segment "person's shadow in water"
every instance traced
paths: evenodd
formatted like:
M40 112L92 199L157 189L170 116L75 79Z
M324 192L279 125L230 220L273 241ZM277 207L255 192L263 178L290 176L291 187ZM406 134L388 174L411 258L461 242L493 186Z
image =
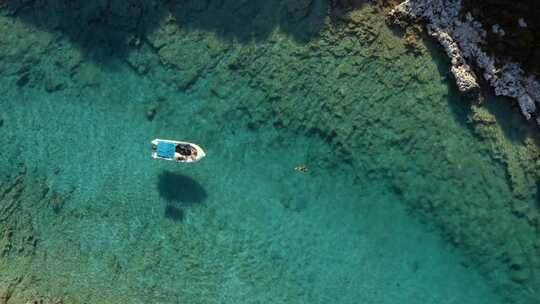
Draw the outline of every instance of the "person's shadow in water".
M195 180L185 175L169 171L165 171L159 175L158 189L161 197L163 197L168 203L165 209L165 217L177 221L181 221L184 219L185 209L196 204L201 204L207 199L207 194L204 188Z

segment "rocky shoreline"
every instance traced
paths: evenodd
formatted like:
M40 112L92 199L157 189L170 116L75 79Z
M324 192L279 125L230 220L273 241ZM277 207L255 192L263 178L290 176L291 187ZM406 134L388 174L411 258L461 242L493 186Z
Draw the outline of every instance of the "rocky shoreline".
M465 7L461 0L452 0L448 1L440 0L435 1L425 0L406 0L389 12L390 21L403 27L416 23L424 23L428 34L434 38L441 44L451 61L451 71L461 92L481 100L480 89L480 83L484 82L493 88L496 95L509 97L517 101L522 114L528 120L534 119L540 125L539 111L537 106L540 102L540 85L536 79L534 73L526 73L521 65L509 59L487 54L483 47L486 43L488 33L481 22L475 19L471 13L464 11ZM521 27L526 27L528 23L522 18L515 15L515 22ZM499 27L493 26L491 30L500 33L504 33ZM479 73L483 79L478 78Z

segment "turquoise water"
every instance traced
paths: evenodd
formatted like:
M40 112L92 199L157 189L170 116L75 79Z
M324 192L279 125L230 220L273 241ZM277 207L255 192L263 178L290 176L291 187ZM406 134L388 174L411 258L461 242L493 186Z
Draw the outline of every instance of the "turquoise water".
M518 162L509 164L508 159L524 160L519 143L511 151L495 146L507 139L491 140L476 133L468 100L459 97L447 76L446 63L434 46L427 46L419 56L408 52L403 39L384 25L381 13L366 6L352 13L357 26L337 26L325 18L321 2L315 1L307 33L291 21L269 18L245 28L238 22L220 22L237 16L225 7L186 4L185 12L176 7L175 22L165 17L148 28L142 41L103 27L107 39L81 39L76 30L40 23L31 13L2 16L0 24L9 34L0 39L8 47L0 51L1 147L0 160L0 298L11 304L32 301L76 303L538 303L535 272L535 221L527 219L537 212L535 176ZM186 165L150 159L150 141L156 137L193 141L204 147L208 156L199 163ZM504 105L489 101L495 116ZM294 170L297 165L307 165L307 173ZM528 210L516 216L516 204ZM239 10L248 16L258 12ZM260 11L272 10L268 3Z

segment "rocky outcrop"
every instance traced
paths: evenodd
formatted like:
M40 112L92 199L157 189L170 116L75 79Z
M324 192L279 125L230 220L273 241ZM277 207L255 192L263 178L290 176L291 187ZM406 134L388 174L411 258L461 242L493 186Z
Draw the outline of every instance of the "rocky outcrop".
M475 74L465 60L465 55L459 46L457 41L453 36L452 21L458 18L459 10L459 2L456 1L449 4L442 1L433 2L429 1L405 1L389 13L395 23L400 23L404 25L403 21L416 21L423 20L427 22L426 28L431 36L437 39L451 59L452 63L451 71L455 78L460 91L467 94L478 95L479 89L479 85Z
M447 1L441 0L432 1L424 0L407 0L396 7L390 12L391 20L396 23L403 25L407 22L423 22L429 34L440 42L450 59L452 66L451 70L459 89L463 93L477 95L480 87L478 77L474 71L478 71L486 82L494 89L496 95L509 97L516 100L524 117L528 120L535 118L540 125L536 103L540 103L539 85L533 75L527 75L518 64L507 60L503 60L489 55L482 49L487 33L480 22L474 19L471 13L463 12L461 0L451 0Z
M499 58L507 59L517 63L527 72L533 74L538 78L540 75L540 18L540 2L536 0L522 0L518 1L496 0L462 0L463 11L470 12L476 20L480 20L487 31L486 44L485 51L491 55L495 55Z

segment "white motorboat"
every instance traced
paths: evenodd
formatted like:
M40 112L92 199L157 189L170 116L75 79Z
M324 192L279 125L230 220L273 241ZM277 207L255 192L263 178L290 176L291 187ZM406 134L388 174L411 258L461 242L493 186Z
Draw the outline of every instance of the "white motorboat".
M179 162L188 163L196 162L200 160L206 156L204 150L199 146L195 144L188 142L179 141L162 139L155 139L151 141L152 149L152 158Z

